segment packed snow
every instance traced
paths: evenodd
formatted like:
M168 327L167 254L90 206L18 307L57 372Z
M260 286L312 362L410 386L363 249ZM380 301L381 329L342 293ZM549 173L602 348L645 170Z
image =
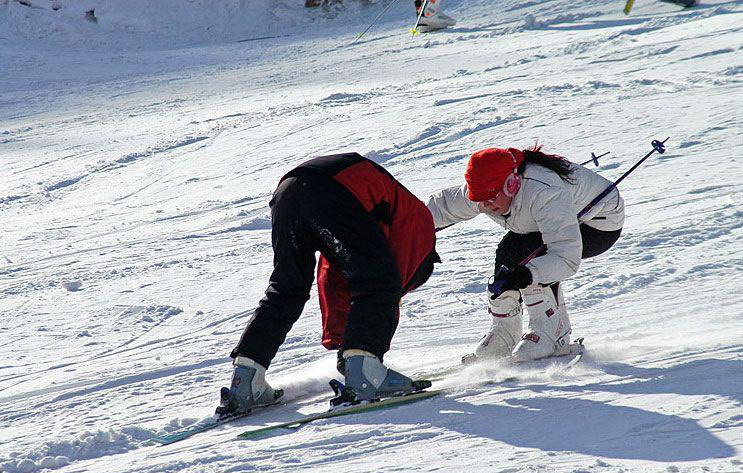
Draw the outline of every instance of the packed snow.
M445 0L444 10L459 21L454 28L413 36L413 1L396 1L362 39L357 37L387 4L379 0L306 9L299 0L13 0L0 0L0 471L7 473L58 472L414 471L563 472L743 472L743 142L743 1L705 0L691 9L653 0L638 0L630 16L622 14L622 0ZM290 432L237 441L238 432L327 409L336 356L320 347L320 316L315 292L268 372L269 382L286 390L287 403L169 446L151 446L147 440L209 417L232 373L228 356L264 290L272 267L269 201L278 179L294 166L316 155L356 151L383 165L422 200L438 189L460 183L469 154L482 147L541 145L578 163L610 150L597 171L615 180L667 136L667 153L653 156L619 186L628 208L622 239L608 253L587 261L565 284L574 337L586 337L586 356L570 370L560 358L518 365L502 362L461 369L434 383L445 395L396 408L319 421ZM431 377L458 364L490 326L484 291L502 231L483 216L439 232L437 246L443 260L427 284L404 299L400 324L386 362L406 374Z

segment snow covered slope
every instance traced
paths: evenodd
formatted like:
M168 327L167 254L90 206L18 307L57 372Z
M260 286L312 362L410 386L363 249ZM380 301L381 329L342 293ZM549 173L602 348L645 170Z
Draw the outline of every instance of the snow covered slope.
M651 0L638 0L631 16L623 16L621 1L448 0L444 7L459 23L447 31L411 37L411 2L397 2L362 41L352 42L384 5L346 0L345 8L304 10L301 0L254 1L90 0L29 3L0 0L0 472L42 471L77 472L396 471L743 472L743 210L742 78L743 2L707 0L691 10ZM610 150L598 172L615 179L650 149L649 141L670 136L667 153L652 158L620 186L628 206L624 236L610 252L585 264L566 284L575 335L587 338L588 358L569 373L560 369L561 362L470 369L434 386L452 387L448 395L387 411L317 422L290 434L247 441L233 440L242 429L324 409L335 359L319 345L319 312L314 294L269 371L269 380L297 401L169 447L140 446L147 439L210 415L230 375L229 354L264 289L271 269L269 199L279 177L294 166L314 155L356 150L382 164L420 197L461 181L468 154L485 146L528 146L537 141L577 162ZM407 297L388 361L402 372L425 375L457 364L489 326L483 293L501 231L481 217L440 232L438 249L444 260L427 285ZM483 387L487 378L502 384Z

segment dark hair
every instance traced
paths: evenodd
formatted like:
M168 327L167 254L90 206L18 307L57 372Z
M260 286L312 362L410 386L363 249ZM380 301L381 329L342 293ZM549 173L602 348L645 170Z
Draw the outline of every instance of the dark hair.
M573 184L571 162L562 156L546 154L540 151L542 145L536 145L532 148L522 150L525 159L518 169L519 173L523 172L527 163L536 164L551 170L557 174L565 181Z

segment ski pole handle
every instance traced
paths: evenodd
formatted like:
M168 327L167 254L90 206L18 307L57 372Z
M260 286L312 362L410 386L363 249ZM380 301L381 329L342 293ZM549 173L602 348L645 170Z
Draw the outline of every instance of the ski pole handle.
M593 162L596 167L598 167L599 163L598 159L605 156L609 154L611 152L607 152L597 156L592 152L591 155L591 159L588 160L580 164L584 166L592 162Z
M505 265L501 265L501 266L495 274L488 283L488 289L492 294L492 299L497 297L504 292L503 287L505 284L505 280L499 278L511 272L511 269Z

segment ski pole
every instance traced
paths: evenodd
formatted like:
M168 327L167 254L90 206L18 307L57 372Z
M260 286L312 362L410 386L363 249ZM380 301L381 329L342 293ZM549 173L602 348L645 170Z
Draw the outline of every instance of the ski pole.
M418 33L417 29L419 25L421 19L424 14L425 9L427 6L429 0L423 0L416 22L413 29L411 30L412 36L414 36Z
M651 143L654 149L649 152L626 172L606 189L589 203L577 216L579 219L588 212L599 202L613 190L631 173L656 151L660 154L665 153L665 148L664 144L669 138L668 136L664 141L653 140Z
M361 33L357 36L351 44L353 44L357 41L361 39L373 26L389 9L397 0L390 0L382 11L378 14L367 28Z
M665 153L665 148L664 143L670 138L668 137L662 141L654 140L650 143L654 148L648 153L619 178L610 185L588 204L577 214L578 220L587 213L598 203L606 197L622 181L656 151L660 154ZM503 264L495 275L493 282L488 284L488 288L493 295L492 297L496 297L503 292L502 287L505 281L499 278L512 271ZM541 255L546 252L547 246L543 244L518 263L521 267L536 257Z
M627 1L623 10L625 14L625 15L629 15L632 8L635 0L627 0Z
M593 162L596 167L600 166L599 165L598 159L605 156L609 154L611 152L607 152L597 156L592 152L591 155L591 159L588 160L580 164L584 166L589 163Z

